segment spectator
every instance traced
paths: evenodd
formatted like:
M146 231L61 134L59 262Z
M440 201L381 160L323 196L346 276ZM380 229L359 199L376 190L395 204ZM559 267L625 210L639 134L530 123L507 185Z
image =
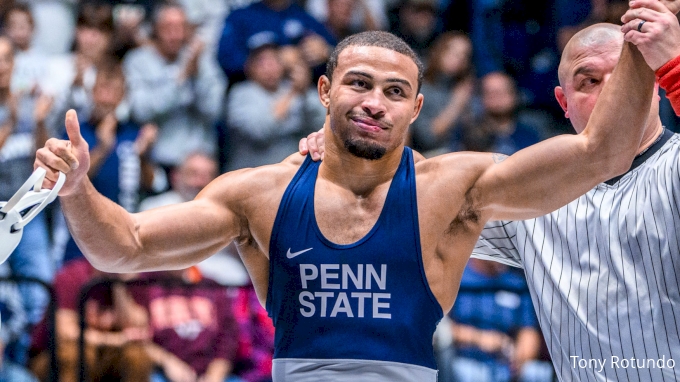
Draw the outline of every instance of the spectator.
M438 3L437 0L402 0L398 7L391 11L392 19L390 31L405 40L416 52L423 60L427 55L428 49L442 31L442 24L439 15Z
M148 316L144 308L136 304L125 286L120 284L115 284L110 288L102 285L94 288L89 294L89 298L85 305L85 360L88 372L87 380L100 381L106 378L131 382L148 381L151 374L152 364L146 353L144 343L148 338ZM107 277L111 278L124 276L107 274L96 270L86 259L77 259L62 267L55 278L54 287L56 298L56 332L59 381L66 382L77 382L80 369L78 343L80 332L78 305L80 293L85 285L96 279ZM44 320L36 330L34 341L34 350L38 355L31 361L31 369L44 382L47 378L49 367L49 352L47 348L46 323Z
M112 51L117 58L122 59L128 51L143 45L149 43L150 27L150 22L154 7L155 7L163 1L159 0L89 0L92 1L111 4L114 24L114 37Z
M16 92L32 92L38 90L45 90L44 82L48 76L48 56L42 52L32 47L32 40L34 28L34 21L29 7L22 4L11 7L5 14L5 32L12 42L15 50L15 62L12 81L12 89Z
M213 158L203 153L196 152L189 155L185 160L182 165L172 170L170 178L171 190L159 195L146 198L140 205L140 211L193 200L204 187L218 176L218 164ZM212 279L223 285L232 286L244 285L249 283L249 277L234 246L231 245L198 264L198 267L203 275Z
M177 0L178 3L184 7L188 19L193 28L196 28L196 34L200 36L212 54L215 54L220 36L222 32L222 28L230 6L233 7L234 1L228 0Z
M377 1L373 0L312 0L306 2L306 10L318 20L323 23L336 40L339 41L352 34L369 30L385 30L387 26L385 3L381 0Z
M424 103L418 118L412 123L411 138L411 147L421 152L426 156L430 156L450 151L453 129L464 120L470 121L472 117L470 106L475 80L471 61L472 49L471 42L467 36L458 32L444 32L434 43L429 51L421 92L428 101Z
M469 17L470 23L452 24L453 20L460 20L455 17L446 19L446 27L450 29L459 29L470 33L474 48L475 66L481 76L497 71L507 71L512 75L518 77L531 69L530 63L532 56L541 51L554 40L553 30L550 26L552 5L556 0L538 3L525 0L509 1L491 1L475 0L471 1L453 0L445 12L447 16L452 15L454 10Z
M248 382L272 382L272 364L274 348L274 327L271 319L258 300L254 287L251 284L235 289L234 305L235 317L239 326L239 343L235 368L235 373Z
M184 12L181 7L174 5L164 5L157 10L154 19L153 43L130 51L124 61L129 87L129 97L133 119L140 123L154 122L159 128L158 141L152 150L151 159L167 168L181 164L187 154L200 149L215 155L217 150L215 124L220 113L225 89L225 84L212 57L204 52L204 43L196 37L191 38Z
M0 30L4 30L6 26L6 15L9 9L10 9L15 5L15 1L13 0L0 0Z
M538 355L542 340L537 328L538 324L524 276L502 264L475 259L470 259L463 275L459 294L449 315L453 322L452 331L456 355L451 364L456 381L467 382L541 381L552 382L552 365L535 361Z
M461 140L462 150L469 150L490 151L510 155L517 151L541 141L541 134L547 130L545 120L535 119L533 115L523 112L520 106L516 86L512 78L504 73L497 72L488 74L481 79L481 87L483 112L472 125L468 125L463 128Z
M200 279L200 285L192 286L168 286L156 281L162 279L173 279L190 283L199 281L193 267L185 270L154 273L147 276L152 283L136 290L136 300L148 309L153 343L147 344L147 352L159 370L153 374L152 382L171 381L221 381L237 382L242 380L232 375L233 364L237 346L238 329L234 316L232 302L227 295L226 289L210 279Z
M171 173L170 180L171 190L161 194L144 199L140 205L140 211L147 210L173 204L181 203L193 200L204 187L217 177L218 173L218 169L216 161L209 155L199 152L195 152L188 155L181 166L174 168Z
M25 332L28 322L19 291L16 284L12 282L1 281L0 287L0 381L23 382L33 382L37 380L22 366L13 362L5 357L5 352L6 346L18 341ZM0 277L9 277L11 272L6 262L0 265Z
M117 58L122 59L128 51L133 49L150 43L151 34L154 10L168 2L164 0L81 0L81 4L88 4L111 7L114 27L114 38L112 44L112 52ZM197 0L190 0L189 1L194 2Z
M52 106L52 98L46 95L36 96L28 94L12 93L10 87L13 70L13 51L11 41L5 37L0 37L0 200L8 200L32 174L35 147L41 147L52 134L47 127L46 120ZM21 241L8 261L14 275L30 277L34 277L48 283L52 280L55 268L48 251L49 243L46 217L40 213L31 223L24 227ZM41 319L49 300L48 292L36 285L21 285L20 288L29 323L35 324ZM16 362L25 362L25 349L16 349Z
M68 109L76 109L80 118L88 119L92 106L92 90L96 77L98 67L111 59L113 34L114 29L110 5L87 3L81 7L78 17L73 51L70 55L53 58L54 66L52 73L58 73L52 81L52 88L60 89L60 96L57 108L59 117L58 124L63 129L63 116Z
M37 49L49 55L56 54L62 54L68 51L72 43L74 35L74 20L75 8L79 2L78 0L20 0L16 2L24 3L30 6L32 14L35 20L35 29L34 44Z
M263 0L234 11L227 17L219 44L218 53L218 59L222 68L232 82L243 80L246 61L250 50L266 43L275 43L282 46L296 46L303 52L303 56L308 66L313 69L313 78L317 78L324 73L326 62L336 41L324 26L291 0Z
M115 112L125 96L125 79L121 66L114 61L100 66L92 91L93 97L93 105L89 120L81 122L81 134L89 144L91 161L89 176L97 190L129 211L137 211L140 192L144 189L150 189L153 181L154 171L147 158L156 137L157 129L154 124L147 124L140 129L138 125L130 122L118 122ZM70 239L63 256L64 262L81 257L82 254L74 241Z
M268 44L252 50L246 64L247 81L235 84L228 96L227 107L227 125L233 137L228 170L259 166L279 162L296 150L299 139L314 130L318 130L323 124L325 111L319 101L315 89L310 88L311 73L293 49L282 50L273 45ZM285 78L286 68L284 61L288 63L288 79Z
M479 77L494 72L506 72L517 81L520 96L528 108L548 111L555 116L561 115L553 100L553 88L557 80L557 66L559 62L559 52L555 44L557 26L562 20L554 20L555 11L553 5L557 0L538 2L523 0L510 1L454 0L445 14L449 17L456 10L470 16L468 31L473 44L473 59ZM463 27L449 22L454 19L446 18L448 28L458 29ZM574 6L581 1L576 0L569 3Z

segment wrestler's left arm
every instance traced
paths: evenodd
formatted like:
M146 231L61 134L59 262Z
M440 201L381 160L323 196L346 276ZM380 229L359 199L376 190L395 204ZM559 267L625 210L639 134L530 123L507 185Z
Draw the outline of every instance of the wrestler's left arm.
M485 156L486 163L480 163L481 173L465 196L472 209L479 212L483 220L521 220L544 215L570 202L600 183L623 173L628 170L639 147L650 109L653 92L654 75L635 46L629 43L624 44L619 62L601 91L592 114L582 134L555 137L534 145L506 158L497 154Z

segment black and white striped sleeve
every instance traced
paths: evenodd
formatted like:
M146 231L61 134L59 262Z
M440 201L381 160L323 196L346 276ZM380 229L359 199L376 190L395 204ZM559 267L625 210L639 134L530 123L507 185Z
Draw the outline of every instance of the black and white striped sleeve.
M512 221L493 221L487 223L482 232L472 252L472 257L480 259L489 260L499 262L516 267L522 267L521 259L514 238L516 237L517 223Z

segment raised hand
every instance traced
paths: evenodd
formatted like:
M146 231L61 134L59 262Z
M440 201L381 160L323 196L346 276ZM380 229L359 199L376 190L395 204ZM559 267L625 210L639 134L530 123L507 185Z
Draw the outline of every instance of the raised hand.
M109 151L113 149L117 142L117 136L116 138L118 122L116 118L114 113L109 113L100 121L97 127L96 132L97 144L105 148Z
M624 39L636 45L650 67L655 71L672 59L680 55L680 26L675 14L680 8L680 0L672 1L646 0L635 0L630 3L631 8L622 16Z
M192 78L198 74L199 66L199 61L202 53L205 47L205 43L199 39L194 39L191 43L189 47L189 55L184 68L181 78L186 79Z
M69 140L50 139L46 142L44 147L37 150L34 168L41 167L45 169L47 173L42 187L51 189L55 184L59 176L59 172L63 172L67 177L66 181L59 193L60 196L65 196L74 193L80 186L87 174L90 164L89 146L81 134L75 110L69 110L66 114L65 121L66 129Z
M674 14L677 14L680 10L680 0L660 0L660 1L668 10Z
M303 55L309 66L313 67L322 63L327 60L331 52L331 48L327 42L320 36L316 34L312 34L305 37L300 43L300 47Z
M135 147L139 156L145 156L149 151L157 140L159 127L157 125L152 123L147 123L141 128L139 133L135 141Z
M41 94L38 98L35 105L34 112L34 120L38 123L44 123L52 108L54 102L54 98L50 96L45 94Z

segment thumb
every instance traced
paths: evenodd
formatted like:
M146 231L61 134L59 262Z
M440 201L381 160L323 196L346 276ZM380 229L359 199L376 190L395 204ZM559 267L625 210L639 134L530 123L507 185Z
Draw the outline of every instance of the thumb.
M69 140L74 148L79 148L83 146L84 140L80 132L80 127L75 110L71 109L66 113L65 122L66 130Z

